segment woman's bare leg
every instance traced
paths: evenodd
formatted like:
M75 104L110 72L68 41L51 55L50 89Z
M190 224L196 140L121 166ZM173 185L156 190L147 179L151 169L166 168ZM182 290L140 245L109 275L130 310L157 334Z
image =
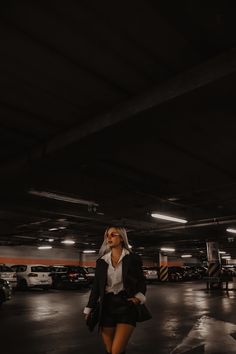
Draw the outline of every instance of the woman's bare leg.
M111 351L112 354L120 354L125 350L132 333L135 328L134 326L127 324L126 324L121 323L116 326L112 344Z
M104 344L106 349L108 353L111 353L113 340L114 338L116 328L114 327L102 327L101 329L101 333Z

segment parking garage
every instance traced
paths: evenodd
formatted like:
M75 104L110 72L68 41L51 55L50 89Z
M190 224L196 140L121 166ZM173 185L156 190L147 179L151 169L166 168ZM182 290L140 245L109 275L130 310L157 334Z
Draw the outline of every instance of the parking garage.
M236 318L234 313L236 284L236 225L235 202L236 198L235 139L235 88L236 56L235 5L230 2L162 1L142 0L116 3L103 0L98 2L28 1L8 1L1 5L1 81L0 116L1 125L0 176L0 347L2 353L65 354L105 354L101 338L97 330L90 333L85 323L83 311L88 301L105 229L109 226L121 226L127 229L130 250L141 257L144 277L147 285L146 304L152 315L151 320L138 323L127 347L127 354L155 353L160 354L230 354L236 352Z

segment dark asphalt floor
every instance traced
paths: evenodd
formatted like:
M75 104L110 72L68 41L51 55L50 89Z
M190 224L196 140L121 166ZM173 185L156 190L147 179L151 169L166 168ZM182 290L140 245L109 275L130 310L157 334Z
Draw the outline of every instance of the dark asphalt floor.
M228 292L219 290L207 291L204 282L188 282L183 283L154 284L148 286L147 299L147 304L153 315L152 319L146 322L139 323L129 343L127 354L180 354L184 353L193 354L236 354L236 313L235 309L236 293L232 288ZM62 291L54 290L47 292L39 290L34 290L26 292L15 292L12 299L4 303L0 309L0 354L7 354L20 353L43 354L104 354L102 342L96 330L92 335L86 328L82 312L88 298L89 290L67 290ZM230 287L236 287L232 283Z

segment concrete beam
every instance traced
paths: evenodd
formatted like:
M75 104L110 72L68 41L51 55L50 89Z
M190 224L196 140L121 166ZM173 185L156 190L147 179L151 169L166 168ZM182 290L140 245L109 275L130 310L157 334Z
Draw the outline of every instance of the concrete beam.
M138 96L123 103L106 113L97 116L83 124L53 138L46 143L39 146L34 149L27 154L9 162L1 166L1 174L6 174L11 173L15 170L20 169L32 161L42 158L70 145L77 142L86 137L99 132L116 124L126 120L137 114L192 91L233 73L236 72L236 49L231 50L190 69L168 80L144 95Z

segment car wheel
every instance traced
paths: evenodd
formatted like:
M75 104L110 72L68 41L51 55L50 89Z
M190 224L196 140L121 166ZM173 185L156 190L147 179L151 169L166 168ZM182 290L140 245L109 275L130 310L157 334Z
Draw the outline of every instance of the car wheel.
M57 282L56 282L54 286L56 288L54 289L61 290L63 289L63 282L59 281Z

